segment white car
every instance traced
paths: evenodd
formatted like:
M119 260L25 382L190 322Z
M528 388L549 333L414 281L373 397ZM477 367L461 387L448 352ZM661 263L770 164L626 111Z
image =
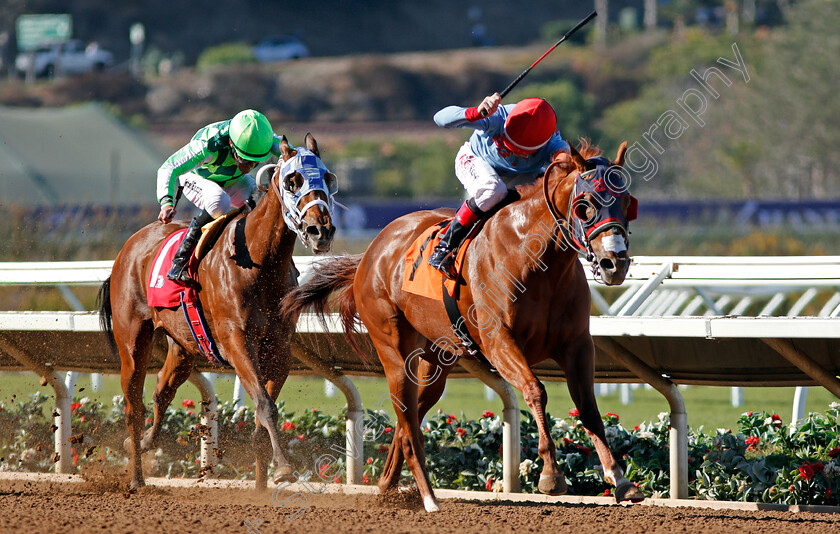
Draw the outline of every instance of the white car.
M253 53L256 60L263 63L284 61L308 57L310 53L307 47L301 41L294 37L290 36L277 36L263 40L253 47Z
M18 54L15 63L16 70L20 76L25 76L31 67L36 77L53 77L56 73L69 74L76 74L94 71L101 71L113 65L113 54L92 43L86 46L80 40L71 40L61 43L53 43L40 46L33 51Z

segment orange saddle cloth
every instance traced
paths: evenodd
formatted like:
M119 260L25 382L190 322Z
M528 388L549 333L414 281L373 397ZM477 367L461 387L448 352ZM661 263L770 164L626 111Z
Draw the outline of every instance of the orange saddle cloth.
M428 264L428 259L435 247L440 241L440 236L447 229L452 219L448 219L430 227L417 237L408 249L404 257L405 263L402 290L407 292L439 301L443 300L442 290L444 277L442 273ZM464 241L457 253L455 264L456 271L460 274L462 265L468 246L472 239L472 235ZM446 279L445 286L450 295L454 294L457 281Z

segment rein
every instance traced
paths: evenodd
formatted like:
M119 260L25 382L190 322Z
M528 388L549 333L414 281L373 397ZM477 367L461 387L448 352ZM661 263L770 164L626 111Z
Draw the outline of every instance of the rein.
M569 204L568 215L565 216L558 212L550 199L548 187L549 177L549 173L555 165L559 165L559 161L553 161L546 169L543 176L543 187L544 199L547 207L555 222L555 227L559 227L562 231L564 235L564 240L574 248L580 255L585 256L593 267L593 273L598 277L600 273L595 273L597 267L596 263L592 262L594 258L594 253L588 238L584 235L583 243L584 247L579 247L574 237L573 230L570 226L572 210L572 201L576 187L576 183L574 184Z

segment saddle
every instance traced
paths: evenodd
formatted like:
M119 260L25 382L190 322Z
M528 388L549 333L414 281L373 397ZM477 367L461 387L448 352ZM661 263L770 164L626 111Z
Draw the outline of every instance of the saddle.
M166 274L171 266L172 259L188 229L182 229L175 232L164 241L155 258L147 290L147 302L149 306L164 308L181 307L193 337L202 353L215 365L230 366L220 354L204 317L198 291L192 287L185 287L166 278ZM218 239L226 225L240 213L242 209L235 209L202 227L202 235L188 264L191 276L195 277L199 263L206 255Z

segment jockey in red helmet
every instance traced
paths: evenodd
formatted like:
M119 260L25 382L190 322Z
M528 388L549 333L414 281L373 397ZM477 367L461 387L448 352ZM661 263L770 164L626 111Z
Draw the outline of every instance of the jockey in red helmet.
M545 170L555 152L570 149L556 129L557 121L554 110L546 100L535 98L525 99L514 105L500 106L501 97L496 93L485 98L478 107L463 108L456 106L447 107L436 113L434 119L439 126L450 128L473 128L475 131L459 151L455 160L455 173L465 188L468 198L458 210L454 219L429 259L429 263L450 278L455 278L454 261L459 247L475 223L483 219L490 210L501 202L516 186L532 182Z

